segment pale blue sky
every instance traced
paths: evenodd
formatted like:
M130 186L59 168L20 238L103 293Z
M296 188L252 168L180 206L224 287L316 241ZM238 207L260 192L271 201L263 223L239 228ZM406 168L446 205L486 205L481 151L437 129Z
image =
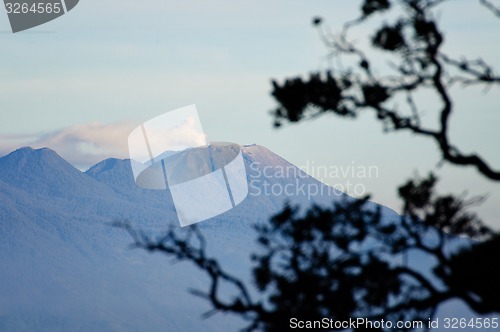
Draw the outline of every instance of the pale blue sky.
M384 135L369 113L354 122L325 116L315 121L274 131L268 111L276 105L269 94L271 78L283 78L327 68L326 51L311 23L312 16L322 15L333 30L338 30L346 19L356 17L358 1L325 0L311 1L284 0L266 1L184 1L148 0L138 1L82 0L76 8L57 20L25 32L12 35L5 13L0 13L0 41L2 48L0 67L0 145L1 153L28 142L45 143L73 162L95 161L87 155L76 155L79 147L91 148L98 158L107 155L123 156L113 143L126 142L128 130L137 124L169 110L195 103L209 140L262 144L299 167L309 164L345 167L352 165L377 165L380 177L372 179L353 179L353 183L362 183L378 202L396 208L395 187L417 170L422 174L435 169L440 157L433 142L406 134ZM500 116L498 109L500 89L494 88L485 93L480 89L454 91L457 109L452 122L452 139L465 151L479 151L494 165L500 166L498 149ZM472 0L451 1L438 17L448 31L445 48L451 53L475 57L479 55L500 67L499 21ZM500 228L500 186L486 181L473 170L445 166L435 171L443 178L440 188L443 192L491 193L489 200L478 210L489 223ZM426 97L421 106L431 110L435 100ZM325 179L330 185L346 179ZM433 121L431 111L425 121ZM363 31L358 31L360 43ZM91 145L101 141L100 147Z

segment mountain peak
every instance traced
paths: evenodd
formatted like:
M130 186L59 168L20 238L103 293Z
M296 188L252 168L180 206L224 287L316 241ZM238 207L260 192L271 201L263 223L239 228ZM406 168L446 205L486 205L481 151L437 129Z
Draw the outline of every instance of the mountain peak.
M14 187L36 195L64 196L82 186L86 185L86 176L56 153L55 151L49 148L44 148L34 149L31 147L23 147L12 152L0 159L0 181L1 181Z
M13 151L1 158L0 159L2 159L8 157L28 156L31 155L55 155L61 158L55 151L47 147L37 148L33 148L28 146L24 146Z
M24 147L19 148L11 152L12 153L16 153L33 151L36 149L32 149L34 148L28 146L24 146Z
M95 174L112 170L113 169L118 167L122 167L127 164L131 162L130 161L129 159L108 158L90 167L85 173L90 174Z
M42 164L49 163L51 167L55 164L64 164L65 167L72 166L68 163L52 149L46 147L42 148L35 149L31 147L21 147L4 156L0 158L0 168L6 164L11 165L14 163L16 164L18 169L23 168L32 163L37 164Z

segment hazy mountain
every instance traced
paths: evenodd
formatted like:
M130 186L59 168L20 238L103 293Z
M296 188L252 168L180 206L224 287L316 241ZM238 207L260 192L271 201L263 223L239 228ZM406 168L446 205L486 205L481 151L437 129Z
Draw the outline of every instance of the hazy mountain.
M136 186L128 160L106 159L83 173L69 164L50 149L22 148L0 159L0 331L235 331L244 324L235 317L218 314L207 320L201 320L201 314L209 309L208 304L188 293L191 288L204 288L207 283L205 276L188 264L173 264L162 255L151 255L139 250L128 249L131 239L124 231L111 227L108 223L118 220L127 220L152 234L160 235L167 224L179 225L169 192L164 190L146 190ZM209 244L209 252L242 278L249 279L249 254L255 246L254 237L251 227L255 222L264 222L281 209L286 201L306 207L312 203L330 205L334 199L349 198L299 171L286 161L263 147L253 145L242 147L250 190L247 198L235 208L221 215L199 224ZM278 188L287 185L290 189L287 193L265 195L270 187ZM324 194L308 195L297 187L319 188ZM391 209L383 208L386 219L398 217Z
M242 324L236 319L219 314L208 320L201 320L200 315L210 307L205 303L187 293L188 288L201 287L206 283L202 275L186 264L171 265L164 257L127 249L132 239L124 232L109 226L110 221L129 220L138 226L159 235L168 223L177 224L177 217L168 191L144 190L135 185L128 160L107 159L82 173L62 159L53 150L22 148L0 159L0 316L0 330L62 331L73 330L105 330L220 331L222 325L227 330L234 330ZM225 214L201 224L208 240L214 241L213 253L236 268L247 271L249 252L241 248L254 246L252 233L247 231L254 222L266 220L281 208L285 199L262 195L250 197L239 206ZM277 162L283 165L290 165L262 147L246 147L245 158L247 162L256 161L265 167ZM292 197L293 201L304 204L309 203L305 197ZM317 182L310 178L306 181Z

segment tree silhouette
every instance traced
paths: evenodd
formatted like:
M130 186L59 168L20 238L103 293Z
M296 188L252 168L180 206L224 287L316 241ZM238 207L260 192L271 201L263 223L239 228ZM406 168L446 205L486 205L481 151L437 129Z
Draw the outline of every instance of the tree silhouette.
M410 179L397 190L403 202L402 217L392 219L384 218L381 210L368 203L368 199L336 201L330 208L312 206L305 214L299 213L297 207L287 205L267 223L254 226L259 250L252 254L253 283L247 283L233 275L214 258L207 256L205 239L196 226L190 226L186 233L181 233L172 228L161 239L154 239L125 223L117 223L119 227L126 228L133 238L134 246L153 252L161 252L178 260L190 262L210 277L210 287L206 290L190 290L194 295L206 299L213 308L205 317L220 311L235 314L249 321L246 331L284 331L290 329L291 319L295 317L303 321L321 321L325 317L338 321L360 318L373 322L383 320L392 324L402 321L422 323L421 328L428 329L426 321L433 317L439 305L451 299L460 299L478 314L500 313L500 289L497 270L491 255L500 251L500 237L483 224L468 208L481 202L482 198L467 199L461 196L435 194L436 177L431 174L427 177ZM491 66L483 61L452 57L441 50L444 37L433 12L444 0L365 0L362 4L360 17L347 23L340 34L332 35L327 31L321 18L314 18L312 23L320 29L322 39L336 57L354 58L355 65L314 74L307 81L299 77L287 79L281 84L273 80L272 94L279 106L272 112L277 128L288 122L299 122L329 113L355 118L361 110L372 110L386 131L409 131L435 141L445 160L455 165L474 167L480 174L493 181L500 181L500 172L491 167L480 155L465 153L449 141L450 116L455 108L448 89L455 84L471 84L492 85L500 83ZM372 16L385 14L395 11L371 36L371 46L390 55L394 72L386 76L377 74L367 53L348 40L351 27L366 23ZM439 99L437 130L422 124L414 94L421 89L432 91ZM402 327L369 325L365 322L353 330L411 330L419 325ZM494 15L500 18L500 10L487 0L481 0L480 4ZM317 330L344 330L345 326L328 325L328 320L324 325L314 326ZM428 271L411 263L417 256L427 262ZM396 108L391 101L403 97L406 101L406 109ZM234 294L221 293L221 287L227 284L233 286Z
M466 154L449 141L450 120L454 107L449 90L454 84L491 86L500 84L500 76L496 75L492 67L481 59L456 58L442 52L444 37L434 13L437 7L446 1L440 0L401 0L397 1L379 0L365 0L362 5L360 17L345 24L341 33L337 35L329 33L321 18L313 18L313 24L319 28L321 38L332 56L342 59L341 63L355 63L347 67L337 66L326 72L312 74L308 80L297 77L287 79L281 84L274 80L272 94L280 105L272 112L276 128L287 122L296 122L314 118L326 113L332 113L344 117L354 118L363 110L370 110L374 112L378 121L382 123L385 131L409 131L417 135L427 137L434 141L441 152L443 159L455 165L475 167L480 174L493 181L500 181L500 171L494 169L478 154ZM386 14L388 22L379 27L370 39L373 48L384 52L391 63L392 71L383 76L372 67L372 62L366 52L349 40L349 32L352 27L363 24L374 16ZM418 91L428 91L436 96L439 103L435 110L438 121L434 126L423 126L419 109L414 96ZM500 10L489 1L483 0L479 2L498 17ZM394 106L396 100L406 100L406 107Z
M163 238L156 240L133 228L128 224L117 224L127 229L134 239L134 246L153 252L160 252L179 260L193 263L210 278L209 290L191 290L192 294L206 299L214 307L205 317L220 311L239 315L250 322L245 331L289 331L292 317L296 317L303 321L321 321L325 316L338 322L360 317L372 321L385 321L396 325L398 321L426 323L434 314L439 304L451 299L461 299L477 312L482 314L500 312L500 287L497 282L498 274L489 254L500 250L500 239L473 214L466 211L467 207L476 203L477 199L467 200L450 195L439 196L434 193L436 178L431 175L427 178L410 180L398 189L407 213L396 219L383 218L379 207L368 204L368 198L335 202L332 208L313 207L304 215L299 214L297 208L288 205L268 223L255 226L259 251L252 254L253 268L253 284L248 284L234 276L219 264L216 258L206 256L206 241L195 225L182 234L172 227ZM420 266L414 266L407 260L413 255L419 255L428 262L435 262L426 274ZM468 241L462 241L440 230L437 226L455 233L486 240L475 246ZM223 295L220 288L227 284L234 286L235 293ZM343 330L333 324L319 328L325 330ZM354 330L368 330L365 323ZM394 330L395 325L391 326L375 330ZM453 243L462 250L448 248ZM411 328L399 328L396 330L411 330ZM250 294L259 295L254 299Z

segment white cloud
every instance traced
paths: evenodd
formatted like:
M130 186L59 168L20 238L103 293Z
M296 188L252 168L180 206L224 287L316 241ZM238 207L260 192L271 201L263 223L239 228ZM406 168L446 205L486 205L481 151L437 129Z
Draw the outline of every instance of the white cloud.
M202 146L206 144L205 134L203 132L198 120L193 117L188 117L182 124L170 128L166 127L164 128L156 126L154 127L148 127L147 136L155 157L166 151L179 151L191 147L195 147Z
M127 139L128 135L137 124L132 122L120 122L108 124L96 122L71 126L50 132L35 134L14 134L0 135L0 154L6 154L15 149L24 146L30 146L34 148L48 147L54 150L66 160L80 169L85 169L104 159L111 157L122 158L128 158Z
M112 157L124 159L129 158L128 135L140 124L132 121L123 121L109 124L97 122L75 125L44 133L28 134L0 134L0 155L4 155L20 147L27 146L34 148L48 147L54 150L63 158L78 168L85 169L107 158ZM160 133L150 132L151 145L167 146L177 150L192 146L206 145L206 138L198 124L193 118L187 118L183 123L172 128L168 128Z

